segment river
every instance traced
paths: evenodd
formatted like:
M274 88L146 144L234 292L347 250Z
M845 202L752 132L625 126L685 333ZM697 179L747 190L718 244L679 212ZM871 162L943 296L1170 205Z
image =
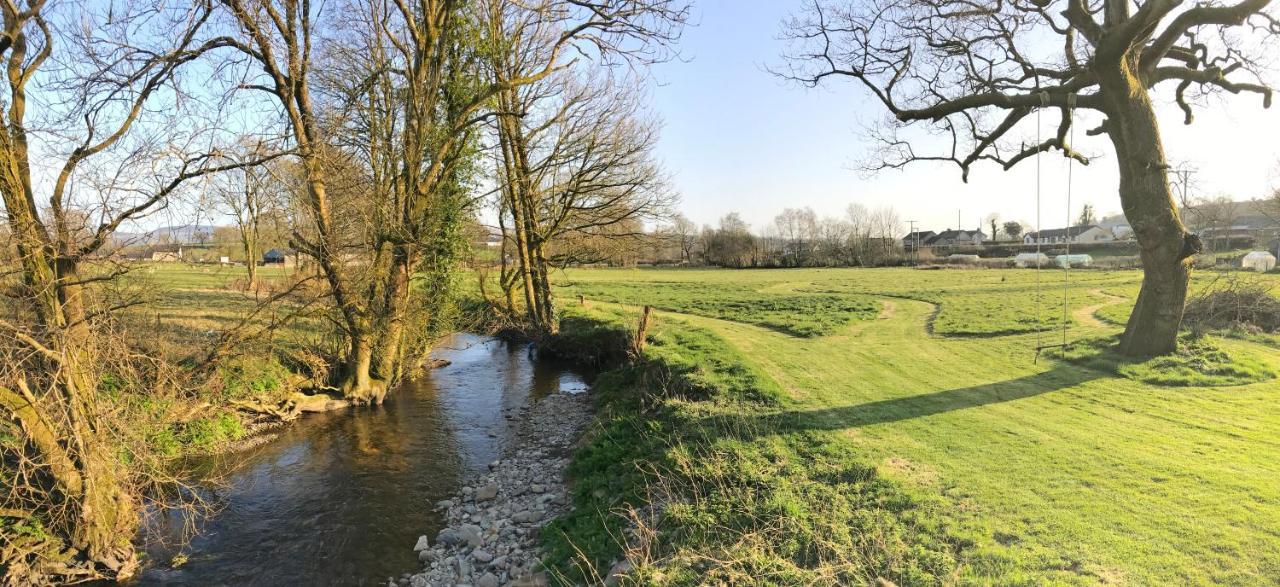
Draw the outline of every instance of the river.
M158 540L176 535L183 524L171 518L148 530L145 550L153 562L132 584L144 585L373 585L421 568L412 548L419 534L435 535L443 522L431 505L457 491L464 478L482 471L516 441L516 422L507 417L526 403L553 393L579 393L588 389L584 375L558 363L532 360L526 345L468 334L453 336L434 355L452 363L394 391L382 407L309 416L283 429L279 437L247 452L227 457L235 462L206 463L230 471L219 485L201 490L221 508L181 552L187 560L175 568L169 564L176 550Z

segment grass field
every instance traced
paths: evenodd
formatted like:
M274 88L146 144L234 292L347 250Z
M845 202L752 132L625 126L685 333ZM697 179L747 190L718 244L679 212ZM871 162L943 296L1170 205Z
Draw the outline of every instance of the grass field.
M898 576L904 582L1000 584L1267 584L1280 576L1280 387L1273 378L1280 365L1274 348L1246 340L1214 337L1203 339L1227 357L1247 357L1248 377L1198 379L1197 363L1114 365L1036 357L1037 328L1045 341L1061 340L1062 274L1046 271L1038 290L1033 270L832 270L749 271L679 270L575 270L561 278L560 297L567 306L579 294L628 306L593 303L594 311L635 311L630 305L655 304L660 338L685 329L709 333L721 341L683 352L695 357L720 343L781 398L772 404L733 407L736 434L706 442L709 454L734 454L752 465L728 486L785 485L787 498L768 492L776 507L837 517L848 507L867 507L899 521L910 512L917 539L897 538L902 547L869 549L892 555L886 560L865 557L851 563L882 569L908 565L919 573ZM1066 311L1069 339L1091 341L1115 334L1140 280L1138 272L1080 272L1072 276ZM921 507L855 506L864 484L841 484L817 473L843 462L852 470L865 466L897 489L876 495L905 495ZM799 545L762 557L821 567L824 541L857 546L857 537L823 536L812 523L808 533L778 535ZM689 528L723 527L736 505L675 510ZM827 323L806 312L774 312L774 306L818 311L832 306L831 297L847 296L853 310ZM668 562L679 567L694 545L678 533L669 539ZM743 561L743 538L717 547ZM826 575L779 575L778 582L822 581ZM842 494L823 497L822 486L844 486ZM679 413L718 409L679 404ZM1043 294L1040 321L1035 316L1037 290ZM780 565L751 563L763 573ZM752 509L752 520L768 518Z

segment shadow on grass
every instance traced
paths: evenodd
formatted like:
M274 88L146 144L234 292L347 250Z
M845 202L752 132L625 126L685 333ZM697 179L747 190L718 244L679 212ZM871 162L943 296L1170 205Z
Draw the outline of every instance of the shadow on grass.
M706 418L715 422L705 422L742 439L777 433L813 430L840 430L908 420L960 410L1019 400L1075 386L1108 375L1094 370L1071 365L1058 364L1049 370L1020 378L967 387L877 401L842 407L742 416L717 416Z

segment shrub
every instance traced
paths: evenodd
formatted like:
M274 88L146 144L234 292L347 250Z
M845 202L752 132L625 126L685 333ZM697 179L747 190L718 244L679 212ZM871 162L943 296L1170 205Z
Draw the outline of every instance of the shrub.
M1233 277L1216 280L1188 301L1184 316L1184 326L1197 331L1225 329L1272 333L1280 330L1280 300L1273 295L1273 286L1258 279Z

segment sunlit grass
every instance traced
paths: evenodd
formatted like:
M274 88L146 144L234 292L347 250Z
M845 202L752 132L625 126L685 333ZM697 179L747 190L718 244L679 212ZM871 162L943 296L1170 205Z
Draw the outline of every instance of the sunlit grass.
M631 451L630 439L662 439L661 477L686 496L650 544L646 580L679 584L707 575L728 582L872 582L877 575L907 584L1265 584L1280 574L1280 416L1274 350L1247 339L1208 339L1214 347L1156 362L1118 365L1125 373L1036 356L1034 328L1024 322L1029 292L1053 290L1029 270L897 270L671 271L619 270L570 271L565 282L611 292L630 305L649 303L669 290L727 287L767 296L848 295L880 301L877 317L852 321L822 336L803 337L750 320L658 311L659 336L687 328L703 329L718 339L679 353L694 364L742 363L743 372L759 373L762 388L783 390L775 404L729 400L733 392L673 400L680 416L649 423L643 410L621 411L640 432L609 437ZM1068 340L1076 342L1115 335L1120 328L1109 322L1130 306L1141 276L1138 272L1081 271L1071 275ZM909 506L898 509L861 505L870 517L855 519L841 512L869 496L870 482ZM610 460L603 452L596 465L618 474L647 464L634 460ZM843 472L874 471L861 485Z

